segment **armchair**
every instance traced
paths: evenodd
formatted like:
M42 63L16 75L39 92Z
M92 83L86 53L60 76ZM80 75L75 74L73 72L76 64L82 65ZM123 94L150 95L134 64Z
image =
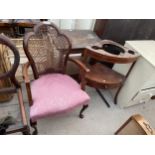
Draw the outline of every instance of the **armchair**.
M29 61L23 67L23 76L25 81L30 107L30 123L34 130L33 134L37 134L38 132L36 125L37 125L37 120L49 116L67 111L72 109L78 106L83 106L78 117L82 118L84 117L83 112L88 106L89 96L84 90L83 84L85 80L82 73L89 71L81 63L77 61L72 61L78 66L81 71L82 81L81 86L74 80L69 76L65 74L66 72L67 62L70 61L69 56L71 49L71 43L67 36L61 33L59 29L53 24L48 24L40 23L34 27L34 31L27 34L24 37L23 45L25 53ZM33 72L34 80L31 84L28 74L28 68L31 67Z

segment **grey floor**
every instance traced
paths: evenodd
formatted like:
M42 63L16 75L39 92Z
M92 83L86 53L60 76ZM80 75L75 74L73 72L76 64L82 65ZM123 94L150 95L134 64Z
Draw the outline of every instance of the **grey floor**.
M38 121L38 126L39 134L44 135L69 135L73 134L80 135L93 135L91 134L100 135L109 135L114 134L114 133L131 115L136 114L140 114L146 118L154 128L155 126L155 101L151 101L150 103L137 105L132 107L123 109L116 105L114 105L112 100L109 94L109 92L103 92L110 103L111 107L109 108L107 107L95 90L91 88L87 88L87 92L91 97L91 99L89 107L85 112L85 118L83 119L78 118L78 114L80 110L80 108L78 108L70 112L60 115L51 117L44 119ZM26 106L28 106L27 97L25 92L25 88L23 86L24 101ZM16 102L15 98L12 102Z

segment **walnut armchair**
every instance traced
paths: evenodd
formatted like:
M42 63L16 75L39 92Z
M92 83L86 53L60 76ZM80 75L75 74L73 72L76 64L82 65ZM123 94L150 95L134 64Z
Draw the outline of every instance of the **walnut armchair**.
M18 50L17 49L13 43L11 42L9 38L3 35L0 35L0 43L3 48L2 49L8 50L14 54L14 62L11 68L11 69L6 72L4 72L0 71L0 82L4 82L7 78L11 83L11 86L3 88L0 88L0 95L7 94L17 94L18 100L18 104L15 103L13 104L6 102L8 103L0 103L0 107L1 113L0 111L1 117L6 117L7 114L8 116L8 111L12 117L12 115L17 115L12 110L17 108L16 112L20 111L20 114L15 118L16 120L14 125L12 125L7 129L5 134L9 134L17 132L21 132L24 134L30 134L30 132L29 127L27 122L26 113L23 100L22 91L21 86L16 79L15 74L17 70L19 63L20 59ZM2 65L3 67L3 60L0 60L0 69Z
M67 111L74 108L78 106L83 106L78 117L83 118L83 112L88 106L89 97L83 89L83 73L88 71L81 62L73 61L76 65L77 64L81 71L81 75L82 79L81 86L74 80L69 76L65 74L66 72L67 63L70 59L69 60L69 56L71 49L71 43L69 39L63 34L61 32L54 24L48 24L40 23L34 27L34 31L29 33L25 35L23 45L25 53L29 61L23 67L23 76L25 81L30 107L30 122L31 126L35 129L33 135L38 133L36 125L37 125L37 120L49 116ZM34 76L34 80L31 84L28 73L28 67L31 67Z
M105 89L118 88L118 90L115 97L115 103L117 103L117 97L124 83L136 61L139 56L136 52L132 51L117 43L110 40L102 40L94 45L86 47L81 58L81 60L72 59L72 61L77 62L84 68L86 72L83 72L83 79L84 77L83 84L83 88L87 85L96 88L96 90L108 107L110 107L109 103L107 101L99 89ZM132 64L127 74L123 75L113 70L113 69L107 66L111 66L111 64L117 64L126 64L130 63ZM91 59L95 60L92 64ZM104 64L100 62L104 62L106 64ZM110 65L108 64L106 63L110 63Z

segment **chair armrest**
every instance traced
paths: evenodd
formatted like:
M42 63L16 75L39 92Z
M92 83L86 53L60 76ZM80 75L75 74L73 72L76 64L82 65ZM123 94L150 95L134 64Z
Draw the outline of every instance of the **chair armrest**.
M31 106L33 102L32 97L31 89L30 85L30 81L28 73L28 69L30 65L30 63L28 62L26 63L22 66L22 68L23 78L25 82L27 91L28 98L29 102L30 107Z
M78 59L68 58L69 61L71 61L75 64L80 68L80 70L84 71L85 73L90 72L90 69L88 68L87 67L83 62Z
M83 62L78 59L68 58L68 60L76 64L80 69L81 84L81 89L84 90L85 90L86 83L85 74L91 71L89 70L91 69L87 68L87 67Z

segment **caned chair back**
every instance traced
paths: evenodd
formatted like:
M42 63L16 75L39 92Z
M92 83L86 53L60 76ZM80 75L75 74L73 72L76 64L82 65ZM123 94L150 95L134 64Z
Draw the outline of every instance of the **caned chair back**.
M54 24L50 24L38 23L34 28L34 32L30 32L25 35L23 45L25 53L26 54L28 58L34 74L34 77L37 78L42 74L56 72L64 72L67 63L67 59L70 52L71 46L71 44L67 36L60 32L60 30Z

